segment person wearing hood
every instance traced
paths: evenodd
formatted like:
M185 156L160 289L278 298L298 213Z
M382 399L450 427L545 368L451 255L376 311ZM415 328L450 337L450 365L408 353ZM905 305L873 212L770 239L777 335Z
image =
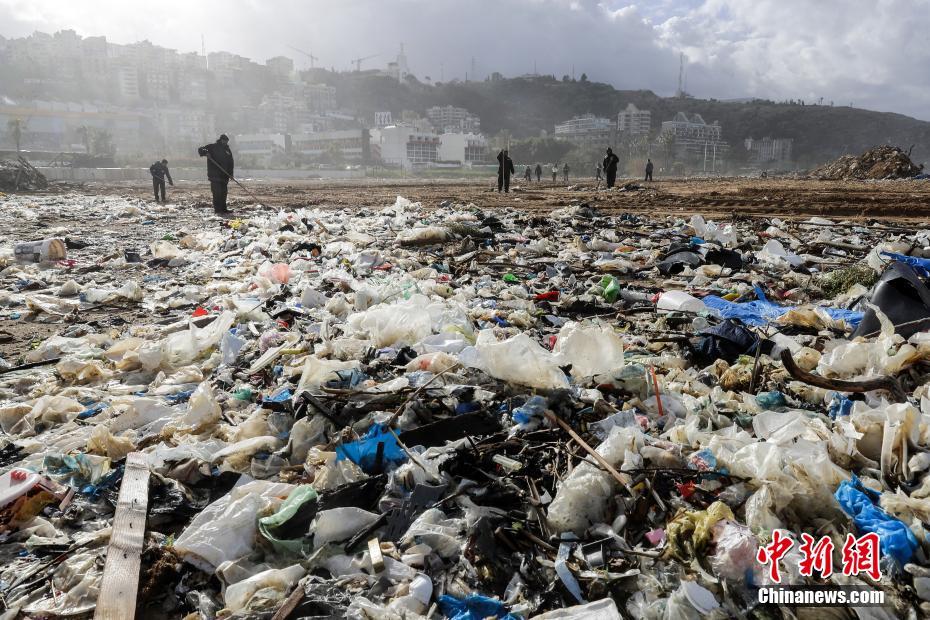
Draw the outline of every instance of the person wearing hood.
M202 157L207 157L207 175L210 182L214 210L217 215L226 215L230 213L226 204L229 180L234 176L234 159L229 144L229 139L226 134L222 134L215 143L209 144L198 148L198 154Z
M607 148L605 157L603 161L603 167L606 178L606 182L607 188L612 188L615 183L619 159L613 152L611 148Z
M499 163L498 172L498 192L504 191L505 193L509 193L510 177L514 174L515 170L513 162L506 149L499 152L497 159Z

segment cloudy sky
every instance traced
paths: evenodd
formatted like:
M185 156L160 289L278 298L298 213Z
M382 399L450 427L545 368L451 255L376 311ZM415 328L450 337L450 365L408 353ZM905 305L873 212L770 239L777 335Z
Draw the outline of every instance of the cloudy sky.
M203 34L208 51L227 50L262 61L275 55L292 55L302 67L309 62L287 46L311 51L323 66L347 69L351 58L376 55L362 67L379 68L394 57L403 41L411 69L419 78L464 78L474 57L479 78L495 70L510 76L533 72L561 75L586 72L591 79L610 83L619 88L650 89L662 95L673 94L677 85L680 51L687 57L687 90L699 97L801 99L900 112L930 121L930 0L459 0L96 0L92 3L69 0L0 0L0 34L8 37L72 27L83 35L106 35L111 41L123 43L144 39L183 51L199 50Z

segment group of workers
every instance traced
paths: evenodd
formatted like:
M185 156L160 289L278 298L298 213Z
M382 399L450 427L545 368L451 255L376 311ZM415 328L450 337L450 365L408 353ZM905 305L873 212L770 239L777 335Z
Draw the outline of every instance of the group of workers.
M619 158L613 152L611 148L607 148L605 157L602 162L597 164L595 170L595 176L599 183L602 178L602 172L606 179L606 186L611 189L615 184ZM515 171L513 162L509 155L508 150L504 149L498 153L497 158L498 164L498 192L509 192L510 180ZM651 159L647 159L645 170L645 181L652 181L654 166ZM532 182L533 170L529 165L525 167L524 178L527 183ZM570 169L569 164L565 163L562 169L564 183L568 183ZM557 182L559 168L558 164L554 164L551 169L553 183ZM536 181L540 183L542 174L542 165L537 163L535 170Z
M198 152L199 156L207 158L207 176L211 186L212 202L215 214L221 216L228 216L230 212L227 205L228 186L230 179L234 180L234 159L229 144L229 137L222 133L216 142L199 147ZM153 182L155 201L164 203L166 199L166 181L173 186L174 184L169 171L167 158L152 164L149 169Z
M228 183L233 177L234 161L227 134L222 134L215 142L198 148L199 156L207 158L207 175L210 182L214 212L220 216L228 216L230 212L227 207ZM164 203L166 199L166 181L173 186L174 184L169 171L167 158L152 164L149 169L152 176L155 201ZM509 193L510 179L515 173L513 161L506 149L498 152L498 192ZM608 147L603 162L597 164L595 174L600 183L602 171L605 176L607 187L612 188L615 183L619 158ZM645 181L652 181L653 171L653 164L649 158L645 168ZM563 182L568 183L570 168L566 162L562 168ZM555 163L551 169L553 184L557 181L559 166ZM540 183L542 174L542 165L537 163L535 170L536 181ZM527 165L524 175L526 181L531 183L533 170Z

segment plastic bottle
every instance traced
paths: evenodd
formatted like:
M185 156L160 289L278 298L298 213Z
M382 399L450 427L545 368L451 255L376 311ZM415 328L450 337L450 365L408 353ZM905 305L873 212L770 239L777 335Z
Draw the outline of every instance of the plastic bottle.
M668 291L661 294L658 299L657 306L660 310L676 311L697 312L706 311L707 307L702 301L682 291Z
M16 260L23 262L46 262L64 260L67 255L67 248L63 240L53 238L49 239L15 244L14 253Z

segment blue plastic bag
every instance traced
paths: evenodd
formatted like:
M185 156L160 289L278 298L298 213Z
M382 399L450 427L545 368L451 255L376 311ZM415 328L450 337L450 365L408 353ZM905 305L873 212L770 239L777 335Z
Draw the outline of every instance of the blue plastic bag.
M438 598L438 604L441 612L450 620L483 620L487 618L496 618L500 620L520 620L520 618L510 613L507 608L501 601L478 594L470 594L462 600L450 595L443 595Z
M337 460L347 459L358 465L366 473L371 474L378 473L377 458L378 444L383 442L383 464L398 465L406 461L407 457L398 445L396 436L389 431L385 426L378 424L373 424L361 439L341 445L336 447Z
M794 306L782 306L768 301L762 288L758 286L753 288L758 298L754 301L742 303L731 302L716 296L710 295L703 298L705 305L716 312L722 319L732 318L740 320L746 325L763 326L776 320L784 314L796 307ZM852 327L856 327L861 321L863 316L862 312L840 309L821 307L834 320L843 320Z
M918 545L916 537L905 523L891 516L875 505L881 494L863 486L860 480L854 475L852 480L841 482L834 495L844 512L851 516L859 532L876 533L880 541L880 548L882 553L893 558L900 567L910 560Z

